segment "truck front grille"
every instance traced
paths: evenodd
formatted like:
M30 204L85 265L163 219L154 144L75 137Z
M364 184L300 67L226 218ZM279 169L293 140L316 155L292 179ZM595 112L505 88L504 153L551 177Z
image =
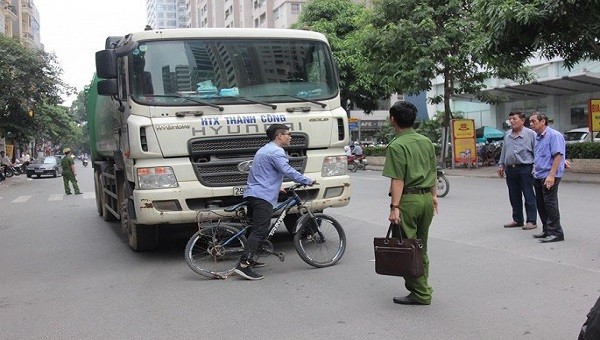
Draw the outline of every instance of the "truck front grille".
M248 174L239 170L238 165L243 162L252 160L257 150L268 142L268 138L263 135L250 135L246 136L235 136L202 138L192 139L187 143L191 161L198 179L204 186L214 187L246 185ZM306 152L308 145L308 136L303 133L292 133L292 144L285 149L289 156L291 166L303 174L306 164Z

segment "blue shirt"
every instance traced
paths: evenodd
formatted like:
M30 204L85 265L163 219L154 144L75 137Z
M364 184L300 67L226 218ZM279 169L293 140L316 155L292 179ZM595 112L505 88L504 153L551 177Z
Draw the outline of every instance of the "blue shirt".
M555 175L556 178L561 178L564 172L565 164L566 145L563 134L547 126L542 134L537 134L536 138L534 167L533 171L535 179L543 179L547 177L552 167L553 159L554 155L561 154L563 157Z
M279 192L285 176L291 179L295 182L308 185L314 181L303 175L289 165L289 160L285 153L284 149L279 146L274 142L270 142L258 150L255 155L249 174L247 182L247 189L245 190L244 197L253 197L263 199L276 206Z
M534 164L534 153L536 138L536 133L529 128L523 127L519 133L513 134L512 130L508 131L505 136L500 158L498 163L502 166L508 165L525 164Z

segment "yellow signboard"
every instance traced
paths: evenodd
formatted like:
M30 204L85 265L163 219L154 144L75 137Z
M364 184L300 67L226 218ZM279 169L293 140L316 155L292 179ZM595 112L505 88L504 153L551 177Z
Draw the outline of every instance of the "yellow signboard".
M591 131L600 131L600 99L590 99L589 104L589 126L591 129Z
M349 123L355 123L359 122L359 118L355 117L349 117L348 120Z
M474 120L470 119L453 119L452 124L453 134L454 138L475 138L475 133Z
M470 119L453 119L452 122L453 140L452 146L454 163L457 164L471 163L472 164L477 162L477 153L475 141L475 127L474 120Z

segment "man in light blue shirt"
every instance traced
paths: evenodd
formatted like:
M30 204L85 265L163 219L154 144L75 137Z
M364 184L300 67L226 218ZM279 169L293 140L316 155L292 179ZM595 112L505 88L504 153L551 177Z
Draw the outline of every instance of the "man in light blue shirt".
M561 226L558 199L558 187L565 168L565 159L566 147L564 137L560 132L548 127L548 119L546 115L535 111L530 118L531 127L537 134L536 139L534 165L533 172L538 212L543 226L543 233L534 235L534 238L539 238L541 243L558 242L564 240L564 234Z
M267 238L273 212L273 208L277 203L278 195L285 176L297 183L308 185L312 185L315 181L303 175L290 166L288 158L283 148L290 145L291 135L287 126L282 124L272 124L266 132L270 142L256 152L249 174L244 195L248 202L252 220L249 234L247 238L247 246L234 272L248 280L261 280L263 276L253 271L252 268L264 267L264 263L257 262L254 257L263 241Z

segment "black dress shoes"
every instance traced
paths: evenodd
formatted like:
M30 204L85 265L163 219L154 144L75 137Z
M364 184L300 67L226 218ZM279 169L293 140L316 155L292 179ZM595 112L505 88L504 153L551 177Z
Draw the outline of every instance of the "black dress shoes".
M546 237L541 239L540 240L541 243L548 243L555 242L564 241L564 236L560 235L550 235Z
M533 238L542 239L547 237L548 235L549 234L542 232L544 233L535 234L534 233Z
M413 299L409 296L404 296L406 297L394 297L393 299L394 303L406 305L429 305L429 303L424 303L417 301Z

